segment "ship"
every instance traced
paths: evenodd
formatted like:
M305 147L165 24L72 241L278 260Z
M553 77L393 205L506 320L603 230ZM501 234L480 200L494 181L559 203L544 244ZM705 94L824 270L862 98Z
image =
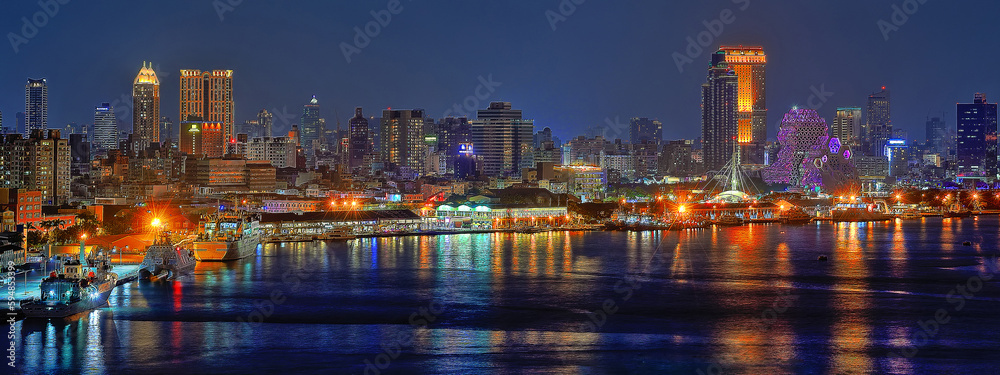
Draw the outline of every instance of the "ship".
M180 274L192 272L197 264L197 261L194 255L194 251L183 246L184 242L176 246L170 243L169 234L165 233L157 238L153 245L148 246L145 250L145 255L138 271L140 279L147 280L153 280L165 277L172 277L176 278Z
M200 261L226 261L242 259L255 254L262 248L259 215L237 211L224 211L211 215L205 216L199 226L198 233L191 243L191 248L194 252L196 259Z
M782 215L782 222L788 224L807 224L812 221L812 217L806 213L800 208L788 209L787 213Z
M68 257L64 259L58 272L54 271L39 283L40 297L22 301L20 305L22 313L28 318L64 318L95 309L107 305L108 298L118 281L118 275L111 271L112 267L107 260L106 256L95 259L94 264L90 265L84 255L84 246L81 242L79 258Z
M885 221L892 219L891 216L871 209L863 204L853 204L843 203L835 206L831 211L831 219L835 222L862 222Z
M341 227L339 228L335 228L331 230L316 236L314 240L323 241L344 241L354 239L357 237L352 233L352 229L348 227Z
M716 225L725 226L738 226L744 224L744 220L736 216L730 215L722 215L715 223Z
M972 216L972 212L964 207L961 203L956 202L949 206L948 210L943 212L943 216L946 218L959 218L968 217Z

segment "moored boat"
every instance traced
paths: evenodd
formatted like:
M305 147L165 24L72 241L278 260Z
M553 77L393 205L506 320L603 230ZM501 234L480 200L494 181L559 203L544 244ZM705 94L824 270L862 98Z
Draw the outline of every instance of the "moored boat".
M81 242L80 256L76 258L66 257L63 262L59 271L54 271L39 283L40 297L22 301L20 305L23 314L28 318L63 318L88 311L105 305L111 292L118 283L118 275L111 271L112 267L105 257L97 258L93 264L89 264L84 255L84 247Z
M204 217L200 226L197 237L192 241L191 246L197 260L204 261L224 261L241 259L257 253L261 249L259 216L255 214L233 211L226 211Z

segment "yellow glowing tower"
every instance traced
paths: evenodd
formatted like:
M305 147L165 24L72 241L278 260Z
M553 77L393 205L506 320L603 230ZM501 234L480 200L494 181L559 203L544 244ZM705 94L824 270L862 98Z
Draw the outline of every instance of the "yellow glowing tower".
M160 109L160 84L151 63L147 65L145 61L133 83L133 138L136 143L133 148L136 151L144 150L152 143L158 143L160 139L159 129Z
M745 164L763 164L763 147L766 141L767 133L765 90L765 78L766 54L761 46L740 46L721 46L717 53L725 54L725 61L738 77L737 110L737 137L743 151Z
M234 108L232 70L214 70L210 71L190 70L181 70L180 83L180 121L199 121L221 123L223 132L223 142L227 142L234 138Z

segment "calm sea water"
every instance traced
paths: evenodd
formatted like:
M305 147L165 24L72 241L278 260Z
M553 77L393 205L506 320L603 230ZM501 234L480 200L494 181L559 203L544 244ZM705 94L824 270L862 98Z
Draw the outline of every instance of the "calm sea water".
M994 216L962 219L931 218L871 224L758 225L679 232L602 232L462 235L355 240L346 243L270 245L258 256L233 263L200 263L194 274L170 281L129 283L114 290L109 306L61 323L18 322L17 368L24 373L445 373L470 374L566 373L792 374L891 373L895 374L998 373L1000 366L1000 273L993 280L987 260L998 255L1000 224Z

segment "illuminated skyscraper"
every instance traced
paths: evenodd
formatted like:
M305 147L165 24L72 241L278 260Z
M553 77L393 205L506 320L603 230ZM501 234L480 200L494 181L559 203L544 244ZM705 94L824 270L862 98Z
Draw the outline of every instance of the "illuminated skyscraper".
M728 64L729 68L733 70L738 78L738 105L737 109L738 123L737 137L744 154L743 164L763 164L763 154L767 136L767 127L765 91L765 81L766 55L761 46L741 46L721 46L716 54Z
M533 141L534 129L533 120L526 120L522 118L522 110L513 110L510 102L491 102L488 109L477 111L477 119L470 122L473 147L475 152L481 159L483 163L483 173L488 176L507 177L521 177L521 168L529 168L533 166Z
M319 113L320 107L315 96L313 96L308 104L304 105L303 109L303 113L300 119L300 129L301 133L300 138L303 148L310 163L314 160L315 150L321 149L320 139L323 135L325 129L321 126L320 115Z
M925 126L925 131L927 147L930 152L939 154L943 157L947 157L948 151L948 133L945 121L939 117L932 117L927 119Z
M44 78L36 80L28 78L25 88L25 136L28 137L33 130L43 130L47 129L48 100L47 83Z
M423 109L405 110L397 110L387 109L382 112L381 125L381 145L380 158L386 169L399 171L403 173L422 173L425 156L424 133L424 113Z
M368 120L363 116L361 107L357 107L355 111L355 116L349 120L349 164L350 168L359 168L364 165L365 155L372 153L372 141L369 135L369 127Z
M958 163L958 180L975 179L992 180L996 178L997 170L997 154L998 142L997 133L998 129L997 104L987 102L985 94L975 93L974 103L957 103L957 115L958 137L957 151Z
M221 123L223 132L223 140L227 141L235 136L234 121L233 70L216 70L203 72L199 70L180 70L180 122L190 121L192 115L199 121ZM181 126L181 135L185 131L185 127Z
M879 156L883 155L883 151L889 139L893 137L893 127L891 122L890 99L890 92L883 86L881 91L869 95L866 113L866 121L864 134L864 138L867 145L866 150L866 155Z
M257 123L261 130L260 132L262 137L273 137L273 115L265 109L261 109L257 115Z
M103 151L112 150L117 150L119 147L119 134L118 130L117 119L115 115L114 108L110 103L103 103L95 108L94 119L94 138L93 147L97 150Z
M704 159L704 166L707 171L718 171L728 163L732 157L737 135L737 107L738 77L725 61L723 51L713 54L712 64L708 70L707 82L702 85L702 132Z
M862 128L862 112L861 108L851 107L837 107L836 114L830 132L831 137L838 138L845 144L849 144L855 146L859 144Z
M132 132L135 143L132 150L140 151L145 150L152 143L160 143L160 103L159 82L151 63L147 66L145 61L134 81L132 94L133 100Z

